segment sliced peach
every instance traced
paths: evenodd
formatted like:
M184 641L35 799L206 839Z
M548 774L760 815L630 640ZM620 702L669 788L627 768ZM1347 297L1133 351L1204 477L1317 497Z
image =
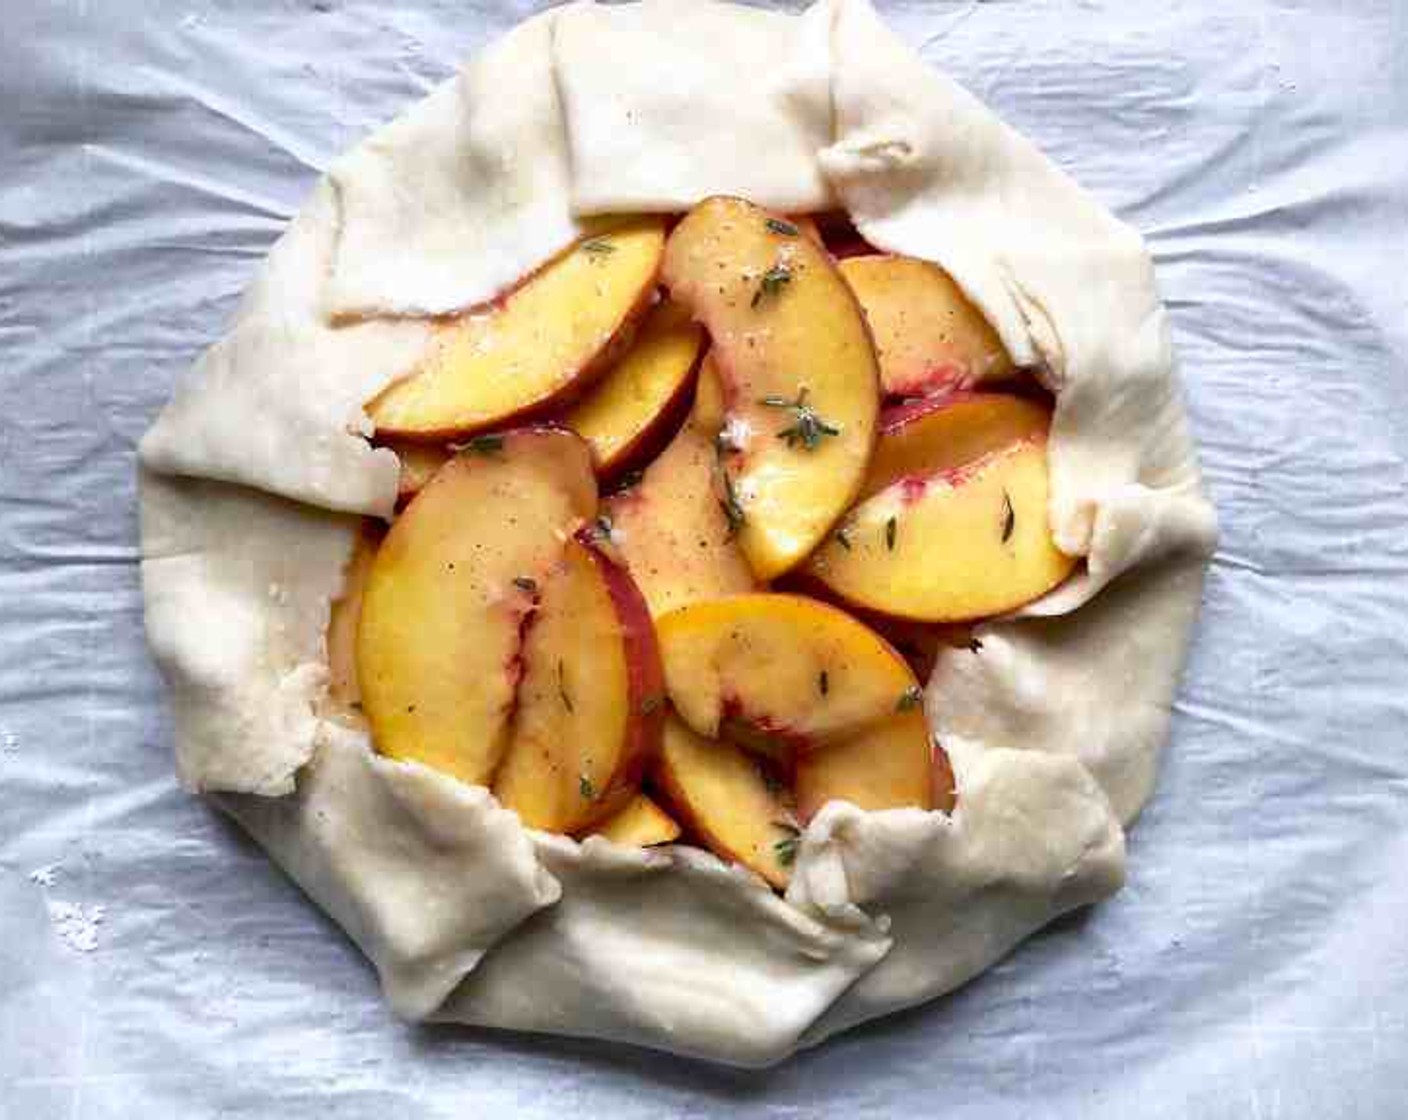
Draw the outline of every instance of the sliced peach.
M1051 411L1042 403L1009 394L959 392L902 404L882 413L881 432L860 496L869 497L904 477L922 477L964 465L1023 440L1045 437L1051 424Z
M398 480L398 501L404 502L419 492L454 453L446 445L432 444L419 444L401 441L391 441L384 444L395 452L400 462L400 472Z
M634 324L651 302L664 242L664 221L656 216L612 221L543 268L497 304L455 317L444 326L415 372L390 386L367 407L379 436L441 442L496 427L562 402L586 389L625 350Z
M865 810L913 807L927 810L934 807L935 787L930 734L924 712L917 706L907 711L896 713L836 743L797 757L794 784L798 816L807 822L830 800L846 800Z
M521 626L533 603L532 587L545 576L561 555L563 537L595 512L596 494L588 448L578 437L564 431L525 429L500 436L450 460L396 520L377 552L367 579L357 637L357 674L377 749L393 758L417 760L471 784L487 783L508 744L509 718L520 673Z
M592 833L626 846L645 847L672 842L681 835L680 825L644 793L637 793L625 806L594 829Z
M811 558L805 571L841 599L863 609L920 621L961 622L1013 610L1058 585L1077 563L1054 546L1047 520L1048 484L1045 440L1037 437L990 454L970 464L924 476L905 476L858 505L828 542Z
M567 544L560 564L546 576L524 645L523 674L511 743L494 780L494 794L529 827L562 833L576 833L615 814L634 797L647 761L657 752L664 717L663 682L655 635L645 603L626 571L599 547L591 532L583 530Z
M673 423L677 423L688 395L704 341L703 331L680 305L665 300L648 314L630 349L580 403L567 412L563 422L591 445L599 476L610 476L659 448Z
M759 580L770 580L801 563L857 494L872 450L879 404L878 370L868 328L852 293L826 252L785 219L739 199L715 197L698 204L675 228L667 243L661 276L674 297L687 305L708 330L726 404L723 434L731 451L725 462L729 507L739 526L739 543Z
M329 666L329 695L333 702L347 708L359 706L361 697L356 668L356 638L366 584L377 549L384 534L379 522L369 519L363 519L358 538L347 566L342 594L332 603L326 641Z
M918 702L918 684L902 657L863 624L835 607L802 596L756 593L696 603L670 612L656 621L667 688L678 715L696 732L710 739L741 726L796 752L807 752L852 734Z
M838 266L858 298L873 333L883 389L887 396L915 397L1010 376L1014 366L997 333L946 272L931 262L900 256L872 255L848 257Z
M797 228L799 232L819 246L824 247L824 240L822 232L817 223L810 215L790 215L786 221Z
M718 460L712 442L687 424L633 488L613 496L604 503L604 512L613 529L611 537L656 617L685 604L754 589L752 571L732 538L728 521L720 506L714 480Z
M711 351L706 353L701 363L697 379L695 397L689 422L699 431L712 439L720 433L727 419L727 412L716 362Z
M796 848L797 828L778 787L768 779L755 760L735 745L701 738L672 715L666 722L660 755L653 772L660 793L688 833L724 860L743 864L776 888L786 888Z

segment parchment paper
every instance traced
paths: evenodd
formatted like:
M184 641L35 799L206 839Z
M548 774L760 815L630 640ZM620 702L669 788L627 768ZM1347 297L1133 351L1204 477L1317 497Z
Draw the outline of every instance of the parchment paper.
M1114 901L1046 932L957 996L843 1037L767 1073L729 1071L603 1045L404 1026L389 1017L357 952L235 829L176 788L161 683L144 650L137 571L133 447L180 372L220 330L256 263L327 161L426 91L478 45L542 4L435 1L12 0L0 45L0 1120L137 1117L662 1116L1399 1117L1408 1106L1408 261L1408 5L1393 2L891 3L894 24L1149 237L1160 269L1222 539L1159 790L1131 835L1131 884Z

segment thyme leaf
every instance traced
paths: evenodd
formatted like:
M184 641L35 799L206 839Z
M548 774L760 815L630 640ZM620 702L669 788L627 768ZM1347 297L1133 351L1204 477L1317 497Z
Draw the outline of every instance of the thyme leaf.
M583 242L581 247L583 251L593 256L606 256L616 251L616 246L601 236Z
M565 676L565 669L563 660L559 659L557 663L557 680L559 695L562 703L567 712L574 713L574 706L567 688Z
M718 503L726 518L728 525L727 539L733 539L746 524L746 514L740 503L731 477L727 470L721 468L720 472L723 482L724 497Z
M775 821L773 825L785 831L786 835L774 843L773 847L779 863L786 868L792 866L795 862L800 843L801 835L800 830L790 822L784 821Z
M579 774L579 792L582 798L586 800L590 800L594 799L596 791L594 785L589 776L585 773Z
M770 217L766 219L766 226L771 232L788 237L795 237L799 235L799 229L794 225L778 218Z
M852 551L851 536L851 529L847 526L842 526L835 531L834 536L838 544L847 551Z
M1003 508L1001 538L1002 543L1006 543L1011 538L1015 523L1015 513L1008 493L1004 488L1003 493Z
M644 470L640 468L629 470L619 478L616 489L622 491L630 489L638 485L643 480Z
M751 308L757 308L764 299L779 296L785 286L790 283L793 278L792 267L780 261L771 266L762 276L758 288L755 292L750 303Z
M824 436L838 436L841 430L822 418L807 401L809 389L802 385L794 401L775 395L762 398L759 403L767 407L789 410L793 413L794 421L790 426L779 430L776 434L787 443L789 448L794 448L799 444L807 451L815 450L820 444Z
M913 710L919 706L923 698L922 690L916 685L912 685L901 695L896 704L896 712L902 713Z
M830 690L829 675L826 670L822 670L819 674L818 681L818 688L820 695L827 696Z
M504 446L504 436L497 434L485 434L472 437L460 443L453 443L449 445L451 450L457 453L467 451L478 454L490 454L502 451Z
M536 581L529 577L520 576L513 579L513 584L521 590L529 594L536 594L538 589L538 585Z
M658 710L663 704L663 698L659 693L646 696L642 701L640 707L640 714L648 716Z
M892 516L885 522L885 540L887 551L893 551L896 545L897 533L897 518Z

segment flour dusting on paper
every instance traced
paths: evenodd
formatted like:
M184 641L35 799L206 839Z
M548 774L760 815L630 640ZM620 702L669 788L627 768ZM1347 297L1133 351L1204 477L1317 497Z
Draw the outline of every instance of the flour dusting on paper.
M57 880L60 869L60 864L50 864L35 869L28 874L29 881L39 887L46 889L53 887Z
M55 863L36 868L29 873L28 880L45 892L45 904L52 926L62 942L71 950L86 953L94 951L98 947L99 929L106 918L106 907L102 905L85 906L52 898L48 892L57 884L62 864Z
M106 909L102 904L86 907L80 904L45 899L52 923L61 940L72 950L85 953L94 951L98 944L99 928L105 919Z

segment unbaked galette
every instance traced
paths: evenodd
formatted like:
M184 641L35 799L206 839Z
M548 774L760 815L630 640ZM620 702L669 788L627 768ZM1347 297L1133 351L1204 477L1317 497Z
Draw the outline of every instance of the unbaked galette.
M1058 913L1108 896L1124 881L1124 830L1149 794L1215 528L1182 414L1163 314L1142 243L962 89L922 64L860 0L823 0L801 17L685 0L568 5L526 22L331 168L258 275L227 334L203 356L142 442L144 582L150 643L170 682L181 777L235 817L370 956L393 1008L408 1017L611 1038L739 1064L767 1064L859 1021L932 998L972 977Z

